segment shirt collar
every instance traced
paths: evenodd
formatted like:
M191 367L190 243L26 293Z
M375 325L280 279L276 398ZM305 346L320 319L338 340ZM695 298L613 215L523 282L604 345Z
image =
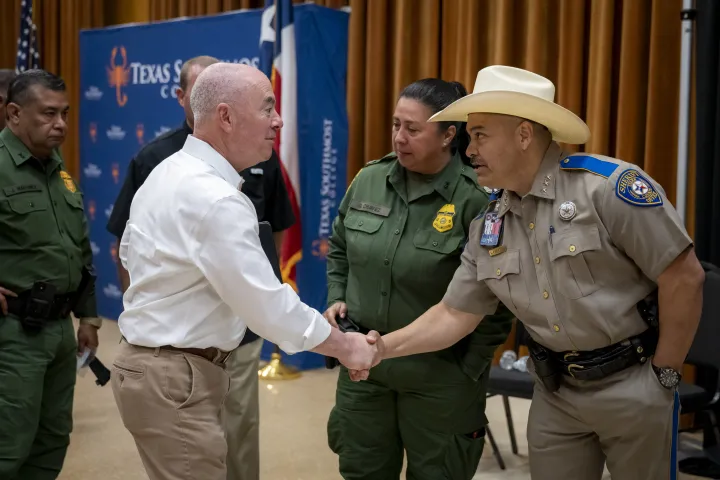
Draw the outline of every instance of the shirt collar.
M559 170L559 162L565 155L559 145L555 142L551 142L542 160L530 191L528 195L550 200L555 200L556 180L557 174ZM500 202L498 215L502 216L509 210L518 215L521 215L520 197L515 193L508 190L504 190L502 197L497 201Z
M436 174L431 181L433 190L435 191L448 202L452 201L453 194L460 177L467 167L462 162L458 154L454 154L443 170ZM392 184L399 186L405 182L404 168L397 159L386 175Z
M6 127L0 133L0 143L5 145L16 166L20 166L34 157L26 146L10 129ZM52 171L62 163L62 159L57 149L54 149L49 159L51 161L47 164L48 172Z
M223 156L216 151L210 144L189 134L184 145L182 151L205 162L218 172L223 179L233 186L240 189L244 180L240 175Z

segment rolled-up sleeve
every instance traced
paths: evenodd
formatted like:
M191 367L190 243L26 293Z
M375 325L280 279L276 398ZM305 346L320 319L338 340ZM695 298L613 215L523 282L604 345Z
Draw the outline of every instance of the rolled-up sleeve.
M328 338L331 327L319 312L303 303L291 287L278 281L260 243L257 219L253 206L246 197L225 197L215 203L197 227L196 264L221 298L232 310L253 332L277 345L284 351L290 354L313 349Z

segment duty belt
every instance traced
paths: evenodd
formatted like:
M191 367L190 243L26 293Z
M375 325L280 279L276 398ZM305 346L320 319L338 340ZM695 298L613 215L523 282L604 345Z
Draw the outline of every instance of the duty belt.
M8 308L8 313L16 316L22 319L26 314L30 314L34 317L44 320L62 319L70 315L72 306L71 303L75 293L71 293L54 296L52 303L48 305L44 308L37 311L28 311L28 305L30 297L30 291L26 291L15 297L6 296Z
M655 329L650 328L641 334L627 339L610 346L590 351L579 351L551 352L550 355L562 373L579 380L599 380L639 363L645 363L649 357L653 355L657 346L658 334Z

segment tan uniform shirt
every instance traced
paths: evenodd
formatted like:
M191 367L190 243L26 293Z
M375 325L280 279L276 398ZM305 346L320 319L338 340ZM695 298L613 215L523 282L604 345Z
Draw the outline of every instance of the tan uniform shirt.
M580 154L569 156L554 142L547 151L530 192L522 198L507 190L488 210L496 209L505 226L497 248L480 245L485 216L481 215L471 223L468 245L443 301L455 309L476 314L489 315L495 312L498 300L504 303L524 324L534 340L554 351L590 350L610 345L642 332L647 328L635 305L655 289L658 277L682 251L692 244L679 216L667 199L662 188L637 166L603 156Z

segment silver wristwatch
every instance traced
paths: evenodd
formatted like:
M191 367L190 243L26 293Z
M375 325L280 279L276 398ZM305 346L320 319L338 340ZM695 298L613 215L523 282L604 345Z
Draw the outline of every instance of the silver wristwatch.
M653 370L662 386L668 389L674 388L678 386L680 382L682 377L680 373L672 368L666 367L659 367L652 365Z

